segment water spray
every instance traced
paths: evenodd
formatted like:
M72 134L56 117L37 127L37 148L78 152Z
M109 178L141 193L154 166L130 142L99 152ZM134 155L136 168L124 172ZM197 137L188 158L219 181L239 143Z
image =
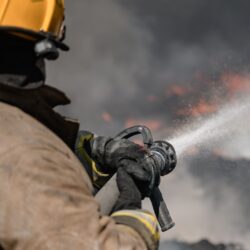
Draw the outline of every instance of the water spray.
M221 109L220 111L212 115L206 119L197 121L190 125L186 127L180 132L175 135L175 136L168 140L175 147L178 158L185 157L188 149L195 147L201 148L208 145L211 145L211 143L220 142L223 138L228 138L234 134L239 132L239 130L242 126L242 121L250 116L250 100L244 100L241 102L236 102L231 104L231 105Z

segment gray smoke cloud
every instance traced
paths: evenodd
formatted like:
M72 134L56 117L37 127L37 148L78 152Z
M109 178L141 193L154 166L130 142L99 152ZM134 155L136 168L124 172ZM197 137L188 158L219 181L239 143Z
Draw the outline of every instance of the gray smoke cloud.
M108 0L109 1L72 1L67 4L68 16L68 41L73 50L67 55L63 55L58 65L51 65L49 74L51 78L50 82L57 84L67 92L74 101L69 109L65 109L66 113L75 116L80 119L83 128L96 131L98 133L112 133L123 126L123 122L119 119L133 113L133 109L131 103L138 98L140 98L141 88L148 86L143 83L139 84L139 79L144 77L149 71L150 54L148 47L151 41L150 34L142 28L138 27L136 19L131 15L116 2ZM111 112L115 119L114 123L105 125L101 116L104 111Z
M155 1L143 0L83 0L66 1L67 41L71 48L70 53L62 54L59 62L48 63L48 83L65 91L72 100L72 105L59 109L65 115L79 119L83 128L103 135L114 135L125 126L134 122L144 121L157 130L157 138L171 136L173 132L191 121L186 111L202 99L219 106L230 100L228 92L222 83L225 75L236 75L230 83L237 85L237 75L247 75L245 85L249 87L248 77L250 62L250 26L249 11L250 3L246 0L228 1L202 0L176 1L159 0ZM224 241L228 242L237 241L250 245L250 226L248 222L250 208L248 191L250 183L249 163L250 147L248 140L249 130L241 130L229 140L222 140L217 146L223 150L223 157L216 158L213 153L206 155L194 155L193 158L179 163L178 169L161 184L173 216L177 223L175 229L163 235L163 238L183 239L190 241L206 237L218 242ZM232 164L235 164L234 171L230 173ZM245 128L248 121L243 117ZM245 158L244 162L235 158Z
M174 250L244 250L244 247L238 244L226 244L226 245L222 243L218 244L214 244L210 242L207 240L204 239L196 243L189 243L177 241L170 241L164 242L161 244L159 249L161 250L165 250L169 249Z

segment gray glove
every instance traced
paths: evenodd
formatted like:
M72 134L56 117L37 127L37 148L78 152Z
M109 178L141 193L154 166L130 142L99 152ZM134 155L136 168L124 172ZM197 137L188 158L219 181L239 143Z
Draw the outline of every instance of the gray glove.
M121 210L130 209L134 210L135 209L141 209L142 205L141 203L142 197L140 192L131 176L122 168L117 169L117 184L120 194L118 199L113 209L113 212Z
M149 152L145 147L138 145L129 140L125 139L114 139L106 137L97 137L92 141L91 146L91 155L94 160L101 166L102 171L109 173L113 173L117 171L117 169L122 168L134 179L140 191L143 198L148 195L149 190L147 188L151 180L151 175L152 169L155 164L154 159L150 157Z

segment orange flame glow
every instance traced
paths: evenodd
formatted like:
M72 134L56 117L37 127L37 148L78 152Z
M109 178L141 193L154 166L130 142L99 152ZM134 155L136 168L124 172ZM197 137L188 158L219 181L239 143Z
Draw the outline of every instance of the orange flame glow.
M216 104L207 102L203 99L199 101L198 104L190 108L184 109L179 110L177 113L178 115L187 116L193 116L195 117L212 113L216 112L218 110L218 106Z
M106 122L111 122L113 119L111 115L112 114L110 114L107 112L103 112L102 115L102 119Z
M240 93L249 92L250 90L250 77L246 75L235 74L231 73L227 73L227 74L222 75L221 80L224 85L229 93L230 94Z
M168 89L167 87L166 95L169 96L183 96L189 93L189 89L183 86L175 85L170 86Z
M151 103L154 103L158 101L158 100L157 96L153 95L149 95L148 97L147 95L147 101Z
M162 128L162 123L158 120L142 120L132 119L128 119L126 122L125 127L131 127L137 125L144 125L151 129L152 131L156 131Z

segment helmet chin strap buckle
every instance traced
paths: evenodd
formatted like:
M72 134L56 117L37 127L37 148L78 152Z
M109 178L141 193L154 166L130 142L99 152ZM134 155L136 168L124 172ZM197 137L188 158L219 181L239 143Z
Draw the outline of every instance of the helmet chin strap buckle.
M54 42L49 39L44 39L44 40L37 42L34 48L36 55L39 57L45 58L49 60L56 60L59 56L59 52L57 47L54 43Z

